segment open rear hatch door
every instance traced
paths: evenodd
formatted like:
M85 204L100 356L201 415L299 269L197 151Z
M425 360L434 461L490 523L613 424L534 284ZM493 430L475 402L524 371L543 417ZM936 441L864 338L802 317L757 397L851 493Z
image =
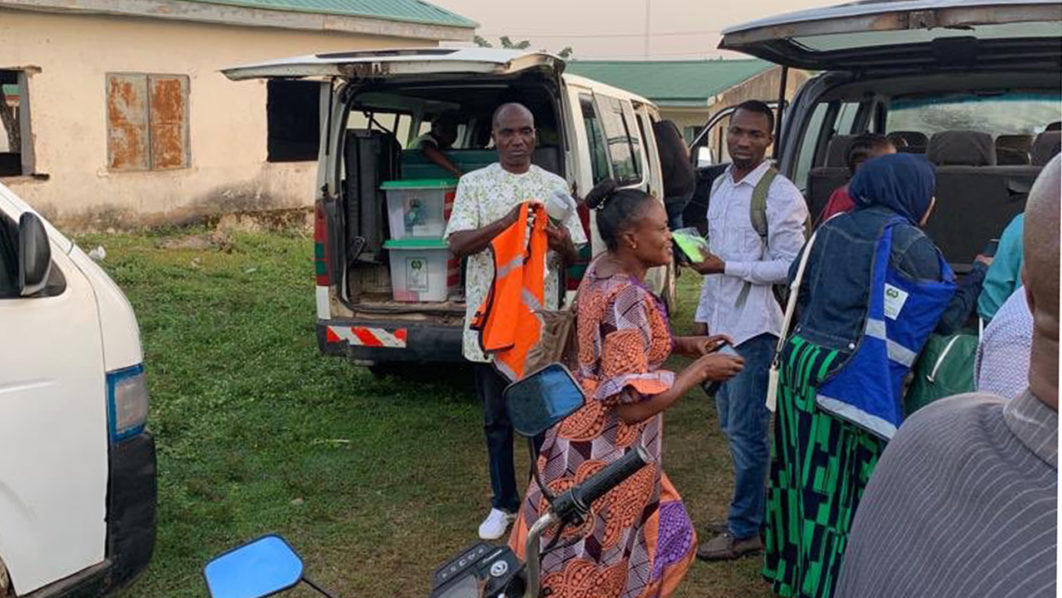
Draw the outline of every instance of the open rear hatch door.
M734 26L724 30L719 48L749 54L784 66L812 70L839 70L859 72L901 72L955 69L1029 71L1058 70L1062 65L1062 1L1017 0L989 2L981 0L878 0L789 13Z
M417 48L361 51L315 54L227 68L221 71L231 80L242 80L256 78L304 78L325 79L338 78L353 80L473 74L505 76L531 70L541 70L554 77L559 77L565 64L562 59L544 52L474 48Z

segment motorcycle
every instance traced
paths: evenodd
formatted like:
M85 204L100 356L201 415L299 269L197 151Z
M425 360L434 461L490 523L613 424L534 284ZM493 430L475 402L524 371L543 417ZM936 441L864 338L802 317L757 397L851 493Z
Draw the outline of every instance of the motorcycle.
M542 483L537 468L537 452L533 439L580 408L585 400L582 389L562 364L551 364L508 386L503 395L514 430L527 441L531 457L532 476L551 506L530 528L525 545L526 562L522 564L510 548L480 542L453 557L434 572L429 598L541 598L541 557L558 547L561 533L557 533L545 548L541 547L541 537L553 528L582 525L592 503L639 470L651 460L640 445L581 483L554 497ZM266 535L215 557L204 567L203 574L212 598L260 598L288 590L303 583L327 598L335 597L305 575L302 558L280 535Z

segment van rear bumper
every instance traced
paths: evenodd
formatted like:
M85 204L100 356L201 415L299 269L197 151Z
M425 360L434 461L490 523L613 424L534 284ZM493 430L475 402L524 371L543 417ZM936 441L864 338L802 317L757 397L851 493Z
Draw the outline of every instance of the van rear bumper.
M390 321L318 320L316 328L318 345L323 354L343 355L360 364L368 365L388 363L415 363L460 362L465 361L462 355L462 327L456 326Z
M28 598L93 598L102 596L129 583L146 568L152 556L155 536L155 519L157 494L155 441L149 433L142 432L111 446L108 453L109 469L107 496L106 559L101 563L28 594Z

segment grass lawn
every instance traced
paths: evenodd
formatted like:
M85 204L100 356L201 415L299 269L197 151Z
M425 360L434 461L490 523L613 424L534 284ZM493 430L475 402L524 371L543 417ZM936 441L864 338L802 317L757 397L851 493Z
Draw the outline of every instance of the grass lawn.
M489 506L489 489L480 417L467 370L452 367L431 369L416 378L378 378L339 359L320 356L315 345L312 240L300 234L234 234L224 249L163 249L162 243L174 237L162 234L89 236L77 239L85 248L104 243L108 254L103 265L130 298L139 319L152 400L149 427L158 439L159 495L156 553L148 570L121 598L205 596L200 567L212 556L264 533L281 533L302 553L310 576L342 597L426 597L431 570L452 554L477 540L476 527ZM698 390L666 414L665 466L700 529L724 515L732 483L731 467L711 403ZM712 565L697 562L678 595L684 597L766 597L770 595L758 574L759 559ZM682 278L684 306L674 320L680 330L688 328L696 295L695 281L688 275ZM517 452L522 470L527 462L521 445ZM315 595L301 589L292 596Z

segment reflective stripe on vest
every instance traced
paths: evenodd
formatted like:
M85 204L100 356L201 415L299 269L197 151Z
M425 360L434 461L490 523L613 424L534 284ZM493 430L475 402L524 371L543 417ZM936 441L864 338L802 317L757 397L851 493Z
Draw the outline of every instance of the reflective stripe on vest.
M816 405L823 410L859 426L884 439L890 439L903 421L902 391L903 381L946 308L955 290L954 276L943 256L937 252L942 281L912 280L891 265L892 229L904 221L897 217L886 223L876 246L872 267L868 312L863 335L854 353L836 373L820 385L817 391Z
M544 205L537 202L523 202L516 222L494 238L490 244L495 270L494 279L485 300L478 308L470 326L478 331L481 349L490 356L496 369L511 380L518 380L523 374L528 352L538 341L541 335L541 321L535 312L543 309L545 290L545 267L548 244L546 232L547 217Z

